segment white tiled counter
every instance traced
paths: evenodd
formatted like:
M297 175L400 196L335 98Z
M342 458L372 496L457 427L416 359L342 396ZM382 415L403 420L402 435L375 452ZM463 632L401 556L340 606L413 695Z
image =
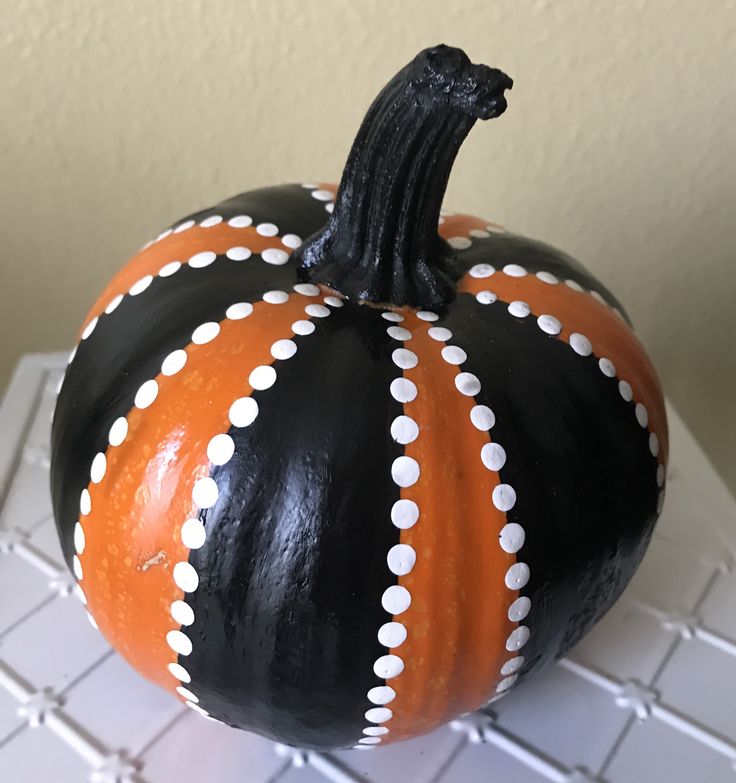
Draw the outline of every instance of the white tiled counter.
M668 478L666 506L643 565L620 601L568 657L499 703L417 740L372 751L323 754L296 751L204 719L134 673L91 626L73 592L73 580L64 568L53 522L48 487L49 420L65 357L54 354L26 356L19 365L0 410L0 782L5 783L170 783L327 783L479 783L483 782L552 783L736 783L736 504L675 412L670 408L672 467Z

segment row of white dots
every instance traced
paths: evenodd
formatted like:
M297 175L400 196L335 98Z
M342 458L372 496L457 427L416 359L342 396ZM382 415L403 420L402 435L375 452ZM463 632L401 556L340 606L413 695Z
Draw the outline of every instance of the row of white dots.
M302 187L311 191L310 195L315 199L321 202L325 202L324 207L328 213L332 213L334 209L334 202L336 195L333 191L321 188L317 185L312 183L303 183Z
M258 402L251 396L237 398L230 407L228 417L230 424L238 429L250 426L259 414ZM225 466L235 454L235 441L226 431L211 437L207 447L207 457L214 466ZM211 509L219 500L219 487L213 477L207 476L196 480L192 490L192 500L200 510ZM208 713L198 705L199 698L186 685L191 684L191 674L178 661L168 665L169 672L182 683L176 690L191 708L208 717ZM206 543L206 530L200 519L195 516L183 522L180 534L182 542L190 551L201 548ZM173 578L178 588L188 595L199 587L199 577L194 567L186 560L174 565ZM271 364L256 366L250 373L248 382L253 389L264 390L273 386L277 378L277 369ZM182 630L174 629L165 636L169 647L178 655L186 657L191 654L193 647L192 641ZM177 600L171 605L171 616L179 626L191 626L195 619L194 611L185 601ZM271 344L270 353L275 360L287 360L297 353L297 343L290 339L282 338ZM249 316L254 311L250 303L236 303L226 310L226 317L240 320ZM288 301L290 295L283 291L266 291L262 300L278 306ZM314 326L310 321L300 320L291 325L294 335L305 335L314 332ZM318 296L321 290L315 286L300 284L293 287L297 294L310 297ZM308 304L305 308L306 315L313 315L315 307L321 308L317 317L327 317L331 310L321 305ZM343 307L343 301L329 295L323 299L334 307Z

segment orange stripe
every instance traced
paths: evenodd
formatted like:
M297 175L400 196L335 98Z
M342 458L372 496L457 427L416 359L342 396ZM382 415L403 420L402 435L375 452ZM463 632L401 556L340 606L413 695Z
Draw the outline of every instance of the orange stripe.
M179 261L184 263L196 253L210 251L220 254L235 246L245 246L255 253L259 253L268 248L277 248L291 254L291 250L283 245L279 236L267 237L259 235L254 227L234 228L224 222L209 228L195 226L178 234L172 234L136 254L111 280L92 306L80 329L80 336L88 323L96 316L100 315L111 301L118 295L125 295L136 282L147 275L157 275L162 267L172 261Z
M206 451L210 438L229 429L228 410L235 399L252 393L247 379L254 366L274 363L269 350L274 340L292 335L290 324L304 316L307 298L294 294L282 306L256 302L253 313L244 320L222 322L220 334L208 345L188 345L186 366L172 377L158 375L159 394L149 409L132 409L127 416L130 431L122 445L107 449L107 471L101 483L88 485L93 510L82 521L86 542L81 560L83 568L82 588L87 596L90 610L104 636L132 666L153 681L172 690L179 684L167 670L167 664L176 660L176 654L167 646L166 633L179 627L170 614L171 602L185 598L171 576L175 563L188 560L189 550L180 542L182 523L193 514L192 489L196 480L210 473Z
M392 619L407 626L407 640L393 652L405 661L404 672L388 682L398 695L389 706L394 713L385 741L390 742L426 732L460 714L476 709L494 695L502 664L514 655L505 649L506 638L517 625L508 619L507 609L519 593L505 587L504 574L517 559L500 548L499 535L507 516L493 507L491 495L500 478L483 465L479 453L490 437L473 426L469 414L476 401L459 393L454 382L458 369L442 360L442 345L427 335L428 325L409 313L402 325L413 332L413 339L405 345L420 358L416 368L404 370L404 376L414 382L419 392L415 400L404 405L404 412L418 423L421 432L414 442L405 446L405 454L417 460L421 473L416 485L401 491L401 497L416 501L421 513L415 526L401 532L400 541L416 549L416 564L409 574L398 579L413 597L410 608Z
M615 365L617 378L628 382L632 386L634 400L643 404L648 411L650 431L656 432L660 444L662 459L666 464L668 449L668 436L663 394L655 371L643 347L630 327L609 307L599 302L588 293L575 291L563 283L546 284L530 273L522 277L513 277L498 271L488 278L476 278L466 275L460 282L457 290L475 294L484 290L492 291L503 301L489 306L506 306L502 303L520 299L529 305L535 317L545 313L556 317L562 323L562 331L557 337L565 342L574 331L584 335L590 340L595 356L609 358Z
M443 222L439 224L438 232L443 238L448 239L454 237L466 237L472 229L486 230L489 226L492 231L500 232L504 231L502 227L489 221L473 216L460 214L445 216Z

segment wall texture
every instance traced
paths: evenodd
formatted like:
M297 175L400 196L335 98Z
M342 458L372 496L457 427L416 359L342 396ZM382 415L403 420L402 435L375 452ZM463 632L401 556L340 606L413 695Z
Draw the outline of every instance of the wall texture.
M574 0L466 0L462 3L414 0L367 2L256 0L115 0L5 0L0 7L0 280L0 388L21 352L70 347L79 322L109 275L145 241L181 215L240 190L285 181L337 178L362 113L383 82L422 47L443 41L464 47L474 60L502 67L516 80L505 117L476 127L460 153L448 192L448 207L474 212L564 248L588 265L623 301L654 358L666 390L726 476L736 486L736 315L736 79L736 4L731 0L630 0L611 4Z

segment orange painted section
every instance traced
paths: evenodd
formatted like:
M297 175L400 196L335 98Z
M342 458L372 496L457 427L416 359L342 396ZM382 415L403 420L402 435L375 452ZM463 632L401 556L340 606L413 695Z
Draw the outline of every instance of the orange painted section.
M649 429L657 434L663 459L666 463L668 451L668 435L663 394L655 371L643 347L630 327L608 306L599 302L588 293L575 291L563 283L546 284L531 273L521 277L512 277L498 271L488 278L476 278L466 275L460 282L457 290L473 293L488 290L496 294L501 301L487 306L498 307L517 299L526 302L532 310L531 319L546 313L555 317L563 324L558 338L567 342L570 335L575 332L583 334L591 341L594 356L608 358L615 364L617 380L626 380L632 387L634 401L643 403L649 415Z
M175 376L157 376L159 394L149 408L128 412L128 434L122 445L107 448L107 469L101 483L88 485L93 510L81 519L87 544L81 557L83 576L81 583L90 610L104 636L141 674L172 691L179 683L168 671L166 665L178 659L165 640L167 632L180 628L170 615L171 602L186 598L171 576L176 563L188 560L189 550L180 542L181 524L197 510L191 499L194 482L209 473L210 466L205 449L213 435L229 430L228 410L235 399L252 394L247 377L258 364L277 364L269 352L274 340L291 337L291 323L305 316L306 297L294 295L282 306L256 302L253 313L243 320L222 322L220 334L208 344L187 346L188 363Z
M489 434L473 427L469 414L476 401L459 393L453 381L460 368L446 363L440 354L444 344L427 336L428 324L409 314L401 325L413 332L413 339L404 344L420 358L417 367L404 370L404 376L414 382L418 390L416 400L404 404L404 413L416 421L420 429L418 439L405 446L405 454L415 459L421 468L418 483L401 491L401 496L416 501L421 513L414 527L401 531L400 543L411 545L416 551L416 564L410 573L398 580L412 595L411 607L392 619L407 626L407 641L392 651L406 662L404 672L387 682L398 694L388 706L394 712L384 743L428 732L453 717L478 708L494 695L503 663L515 655L504 648L507 637L518 624L508 620L508 607L519 595L505 586L504 576L517 557L501 550L499 536L507 515L494 507L491 497L499 475L485 468L480 458L481 447L489 442Z
M438 232L443 238L448 239L452 237L464 237L468 236L469 232L474 229L486 230L498 232L504 232L501 226L474 216L460 214L446 215L443 221L438 228Z
M291 254L290 249L282 244L280 236L267 237L259 235L254 226L235 228L224 222L212 227L204 228L196 225L177 234L172 234L137 253L111 280L92 306L79 331L78 338L86 326L95 316L99 316L116 296L126 294L137 281L150 274L156 276L162 267L173 261L180 261L183 265L194 255L200 252L209 251L222 254L232 247L245 246L255 254L269 248L277 248ZM245 261L232 263L251 263L251 258ZM255 262L261 263L260 259L254 259ZM140 296L147 295L144 291Z

